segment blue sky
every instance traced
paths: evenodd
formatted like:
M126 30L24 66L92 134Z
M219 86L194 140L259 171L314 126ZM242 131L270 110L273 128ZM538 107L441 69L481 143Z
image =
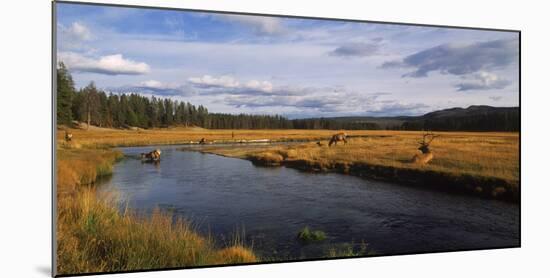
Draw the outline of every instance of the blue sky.
M518 65L519 46L518 33L384 24L237 15L57 3L57 61L63 61L71 71L77 87L82 87L93 81L102 89L115 93L136 93L166 97L204 105L212 112L267 114L281 114L291 118L363 115L370 116L418 115L435 110L453 107L467 107L471 105L517 106L519 102Z

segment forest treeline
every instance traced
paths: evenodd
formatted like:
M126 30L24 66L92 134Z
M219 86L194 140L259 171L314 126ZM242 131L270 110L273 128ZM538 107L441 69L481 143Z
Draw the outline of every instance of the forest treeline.
M97 88L92 81L88 86L78 90L74 88L74 83L68 69L61 63L57 71L57 120L59 124L71 125L73 120L79 121L102 127L127 127L131 126L144 128L165 127L178 125L185 126L197 126L212 129L376 129L377 125L370 123L345 123L322 119L301 119L291 120L279 115L262 115L240 114L210 113L207 108L201 105L194 105L188 102L173 100L169 98L147 97L137 94L117 94L107 93Z
M279 115L258 115L209 113L208 109L201 105L194 105L188 102L173 100L169 98L147 97L136 94L117 94L107 93L97 88L93 82L83 88L76 90L71 76L66 67L61 63L57 71L57 120L58 124L70 125L73 120L79 121L102 127L127 127L131 126L144 128L165 127L178 125L187 126L196 126L214 129L285 129L294 128L291 121Z
M75 89L73 79L66 67L61 63L57 70L57 124L71 125L74 120L88 123L95 126L119 128L132 127L149 128L175 126L196 126L211 129L330 129L334 130L343 129L351 130L368 129L442 130L491 130L514 131L519 130L519 113L513 112L482 114L472 117L465 116L459 117L446 117L439 119L427 119L421 118L430 114L418 117L409 117L400 124L388 126L370 117L368 121L360 120L352 120L346 121L336 118L289 119L280 115L262 115L210 113L206 107L168 98L148 97L137 94L117 94L107 93L97 88L93 82L81 89Z

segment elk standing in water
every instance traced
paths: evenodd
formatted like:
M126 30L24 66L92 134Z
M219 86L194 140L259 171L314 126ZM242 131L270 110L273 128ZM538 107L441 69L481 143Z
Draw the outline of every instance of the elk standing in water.
M430 150L429 148L430 144L438 135L436 135L432 133L427 133L423 135L423 139L420 143L419 141L420 147L418 148L422 153L420 154L415 154L412 160L413 163L422 164L426 164L433 159L433 154ZM431 138L427 141L425 140L429 137Z
M146 153L141 153L141 157L143 161L144 160L151 162L156 162L160 161L161 150L160 149L156 149L156 150Z
M347 144L347 139L346 141L347 134L343 132L339 132L341 133L334 134L330 140L328 145L329 147L333 144L337 145L337 142L342 141L345 143L343 144Z

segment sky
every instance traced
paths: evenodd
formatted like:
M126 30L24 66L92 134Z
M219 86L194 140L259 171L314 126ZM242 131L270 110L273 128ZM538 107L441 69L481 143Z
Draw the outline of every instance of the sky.
M206 106L210 112L228 113L277 114L292 118L350 116L380 116L419 115L436 110L474 105L519 106L519 35L514 32L492 31L311 19L222 14L214 13L57 3L57 60L64 63L72 75L78 89L94 81L97 87L112 93L136 93L148 96L168 97Z

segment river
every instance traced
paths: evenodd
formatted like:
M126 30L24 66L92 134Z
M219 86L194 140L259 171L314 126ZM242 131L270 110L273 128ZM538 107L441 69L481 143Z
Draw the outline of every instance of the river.
M118 190L129 207L147 214L156 207L167 210L192 221L201 234L211 235L221 247L228 243L234 234L244 234L244 240L259 256L272 260L284 260L317 258L325 256L330 249L342 250L352 247L355 251L368 244L366 249L378 255L401 254L519 246L519 228L520 210L517 204L433 191L332 173L309 173L283 167L272 168L256 167L249 161L190 151L179 151L176 146L162 146L162 159L159 164L143 163L137 158L141 152L149 151L155 147L141 147L119 148L128 157L115 165L113 176L99 187L104 191ZM297 240L297 234L304 226L325 232L328 238L320 243L304 244Z

